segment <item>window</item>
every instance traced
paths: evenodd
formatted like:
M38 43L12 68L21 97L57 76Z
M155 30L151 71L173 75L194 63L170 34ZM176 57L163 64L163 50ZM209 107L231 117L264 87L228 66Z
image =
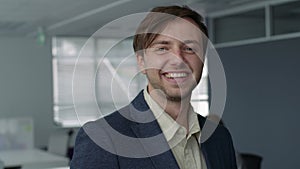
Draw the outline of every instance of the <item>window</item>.
M300 37L300 22L298 21L300 16L300 1L292 1L288 2L280 1L266 1L253 5L247 5L215 12L215 13L208 13L209 31L216 48L256 43Z
M136 96L139 91L145 87L147 82L145 76L137 73L138 69L132 47L132 39L126 39L120 42L115 39L89 39L81 37L55 37L52 41L53 67L54 99L54 119L55 123L63 127L74 127L79 126L88 121L97 119L102 116L115 110L127 104ZM207 80L208 75L205 68L201 82L194 91L191 102L197 112L201 112L202 115L208 115L208 84ZM121 94L130 97L120 97ZM75 65L77 67L74 72ZM81 49L84 45L84 50Z
M194 90L192 94L191 103L195 111L199 113L203 116L207 116L209 112L209 91L208 86L209 88L209 81L208 83L209 78L208 77L207 63L206 61L203 70L202 75L200 82ZM208 59L205 60L207 61Z
M59 124L63 126L76 126L80 125L77 121L77 116L73 102L72 81L75 65L77 61L77 57L82 47L85 43L87 39L83 38L54 38L52 42L53 44L52 52L53 54L53 78L54 88L53 92L54 100L54 121ZM85 52L82 56L81 60L77 64L77 73L82 79L80 84L77 85L82 86L82 88L79 99L81 99L79 107L81 108L88 109L91 107L90 104L92 100L88 95L93 92L90 87L86 86L84 82L93 80L92 79L91 75L95 72L94 43L88 43L87 46L89 52ZM86 110L86 114L84 116L88 119L92 119L96 118L96 115L92 113L95 110Z
M215 39L213 40L217 43L220 43L240 40L252 38L257 38L265 36L265 12L263 8L246 12L219 17L213 19L214 29L214 35Z
M290 33L300 32L300 24L299 20L300 16L300 1L294 1L296 2L291 2L283 4L276 5L272 7L272 16L273 26L272 24L273 31L273 35L276 35Z

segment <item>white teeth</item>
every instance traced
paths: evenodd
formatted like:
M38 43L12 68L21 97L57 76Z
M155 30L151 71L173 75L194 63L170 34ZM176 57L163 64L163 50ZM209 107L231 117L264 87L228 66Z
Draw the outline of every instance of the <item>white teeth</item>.
M188 76L187 75L187 73L168 73L164 75L168 78L180 78Z

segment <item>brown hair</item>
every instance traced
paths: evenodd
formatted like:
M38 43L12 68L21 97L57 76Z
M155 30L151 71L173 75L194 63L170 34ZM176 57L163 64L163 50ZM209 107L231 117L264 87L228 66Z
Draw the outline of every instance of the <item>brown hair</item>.
M140 24L138 28L134 37L133 44L134 51L137 52L141 51L144 49L148 48L155 39L159 34L166 26L169 22L170 21L176 19L177 17L184 18L189 18L193 20L197 25L202 32L208 37L208 33L207 28L204 24L203 21L203 17L199 14L188 7L186 6L168 6L164 7L159 7L153 8L150 12ZM203 38L206 39L204 43L206 49L207 39L208 38Z

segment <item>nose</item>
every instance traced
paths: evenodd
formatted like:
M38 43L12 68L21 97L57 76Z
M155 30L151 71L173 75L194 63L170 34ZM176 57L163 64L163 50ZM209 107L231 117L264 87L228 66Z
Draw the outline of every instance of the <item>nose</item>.
M177 65L181 64L185 62L185 58L183 53L181 49L179 48L181 47L175 47L177 48L173 48L172 52L171 61L172 64Z

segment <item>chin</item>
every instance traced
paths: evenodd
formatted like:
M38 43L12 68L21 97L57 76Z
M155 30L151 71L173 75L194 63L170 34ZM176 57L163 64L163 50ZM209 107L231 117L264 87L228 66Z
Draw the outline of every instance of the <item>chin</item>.
M190 98L191 94L191 92L181 92L176 94L172 93L173 94L166 92L167 99L171 101L179 101L183 100L187 98Z

